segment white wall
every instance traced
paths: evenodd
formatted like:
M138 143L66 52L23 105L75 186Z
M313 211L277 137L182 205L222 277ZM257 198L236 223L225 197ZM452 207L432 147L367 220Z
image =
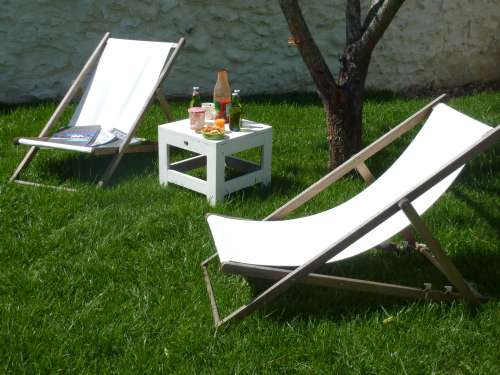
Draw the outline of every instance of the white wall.
M243 94L254 93L276 93L313 90L310 78L295 48L287 45L289 33L277 0L230 1L218 0L135 0L0 0L0 102L16 102L50 98L62 95L104 33L109 30L115 37L175 41L182 35L187 40L165 88L168 95L190 95L191 86L200 85L206 94L212 90L218 67L229 68L231 85L241 89ZM368 86L383 89L401 90L414 86L454 86L476 81L500 80L500 0L407 0L375 50L368 78ZM301 3L311 29L333 69L342 50L345 35L343 0L310 0Z

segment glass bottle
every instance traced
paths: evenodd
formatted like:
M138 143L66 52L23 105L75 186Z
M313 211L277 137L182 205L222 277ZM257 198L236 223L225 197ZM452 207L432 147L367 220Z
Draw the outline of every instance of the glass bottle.
M240 90L234 90L232 97L231 104L229 110L229 127L231 131L240 131L241 127L242 113L242 107L239 95Z
M228 77L227 70L223 69L218 71L217 80L214 89L214 94L213 94L216 113L216 119L223 118L227 122L228 120L226 110L226 105L231 102L231 91L230 86L228 81Z
M189 108L196 107L201 107L201 99L199 91L199 87L195 86L193 89L192 97L190 103Z

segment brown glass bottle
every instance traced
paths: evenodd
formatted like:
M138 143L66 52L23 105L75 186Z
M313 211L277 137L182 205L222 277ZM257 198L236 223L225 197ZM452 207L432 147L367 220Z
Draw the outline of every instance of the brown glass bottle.
M227 122L228 120L226 110L226 105L231 103L231 91L229 83L228 78L227 70L222 69L218 71L217 80L214 89L214 94L213 94L216 113L216 119L223 118Z

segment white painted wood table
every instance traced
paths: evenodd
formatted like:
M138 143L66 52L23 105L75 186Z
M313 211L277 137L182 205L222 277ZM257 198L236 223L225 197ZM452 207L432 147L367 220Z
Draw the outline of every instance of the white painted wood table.
M223 201L225 195L258 183L268 185L271 180L272 140L272 127L268 125L245 120L242 121L242 129L238 132L228 131L226 123L226 134L223 140L216 141L205 139L202 134L191 130L189 126L189 119L178 121L158 126L159 175L160 184L165 185L173 183L204 194L212 205ZM236 153L257 147L261 149L260 165L256 163L233 156ZM190 151L199 155L180 161L172 163L170 159L170 150L171 146ZM207 166L206 181L188 174L184 172L204 166ZM225 166L238 170L245 174L225 181Z

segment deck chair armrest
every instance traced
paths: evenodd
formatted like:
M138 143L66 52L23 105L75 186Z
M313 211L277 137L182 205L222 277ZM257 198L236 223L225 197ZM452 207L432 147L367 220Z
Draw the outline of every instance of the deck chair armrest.
M348 173L359 166L364 166L365 161L423 121L429 116L434 106L445 100L447 94L443 94L428 104L398 125L343 163L332 171L327 174L285 204L263 219L265 221L282 219L293 211L298 208Z

